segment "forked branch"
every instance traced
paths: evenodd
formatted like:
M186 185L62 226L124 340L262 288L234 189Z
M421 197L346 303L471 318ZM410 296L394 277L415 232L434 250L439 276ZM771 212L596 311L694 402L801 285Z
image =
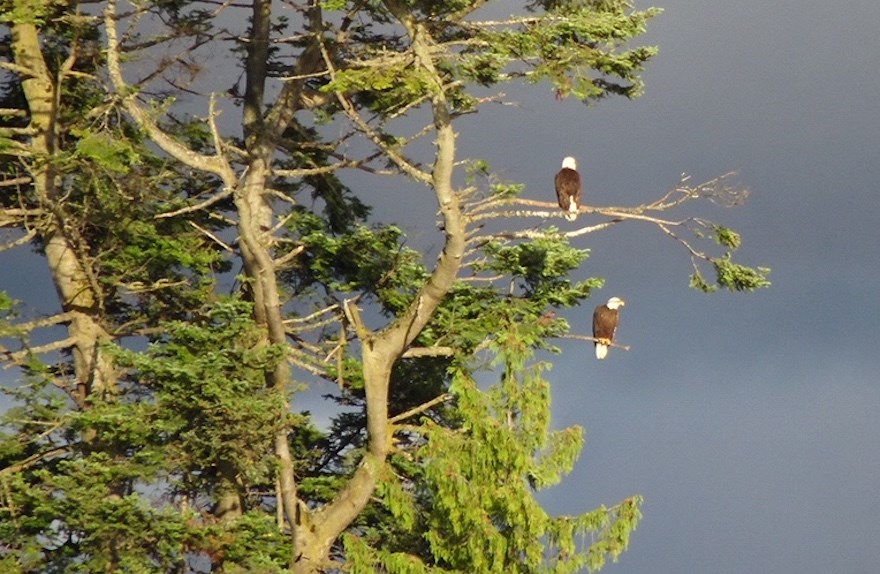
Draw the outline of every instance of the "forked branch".
M148 133L152 141L168 154L189 167L197 170L215 174L222 179L228 189L233 187L236 181L234 173L222 153L222 149L217 149L215 155L200 154L178 141L163 130L150 115L137 103L136 92L124 80L119 56L121 47L119 43L117 29L117 0L108 0L104 15L105 31L107 39L107 65L108 73L116 93L125 109L138 125Z

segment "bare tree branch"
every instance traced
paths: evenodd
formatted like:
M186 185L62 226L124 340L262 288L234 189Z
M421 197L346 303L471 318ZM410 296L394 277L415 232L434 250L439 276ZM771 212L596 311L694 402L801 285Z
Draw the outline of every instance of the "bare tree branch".
M592 342L597 342L605 344L611 347L619 348L626 351L630 351L630 346L620 344L612 341L610 342L605 339L598 339L590 336L582 335L570 334L561 336L561 338L568 339L580 340Z
M422 404L412 408L389 419L389 424L393 424L421 413L431 408L432 407L452 399L453 395L449 393L444 393Z
M194 228L206 236L229 253L233 253L234 249L220 239L213 233L208 230L203 228L193 221L189 219L188 223Z
M63 323L68 322L74 318L74 313L70 312L64 312L47 317L22 323L13 324L11 328L17 332L28 333L36 329L53 326Z
M169 218L205 209L233 195L234 189L232 188L227 188L215 194L209 198L201 202L184 207L173 211L161 213L154 216L155 219L162 219Z
M4 478L11 475L22 471L45 459L62 455L70 451L70 447L57 447L46 451L32 455L17 463L15 463L0 469L0 478Z
M116 27L117 13L117 0L108 0L104 15L105 31L107 39L107 67L109 76L120 100L125 108L139 126L143 128L161 149L185 165L198 170L215 174L222 179L228 189L235 185L236 179L227 162L222 156L222 150L217 148L215 156L199 154L176 140L159 127L149 114L140 107L136 100L136 94L123 78L119 57L120 49Z
M416 180L429 185L432 179L430 174L418 168L402 156L396 148L387 144L381 136L362 118L349 99L340 92L336 92L337 99L346 115L357 127L368 138L404 172ZM321 53L327 66L332 81L336 80L336 71L330 56L322 41L321 46Z
M406 350L400 357L405 358L436 357L443 356L453 356L457 350L455 348L442 346L435 346L433 347L412 347Z
M17 351L8 351L0 345L0 354L3 354L10 363L4 366L4 369L14 365L21 366L26 358L31 355L43 354L51 352L70 348L76 345L80 340L76 337L72 336L66 338L42 345L30 347Z
M19 247L30 243L38 234L37 230L33 229L30 229L22 236L11 241L0 243L0 252Z

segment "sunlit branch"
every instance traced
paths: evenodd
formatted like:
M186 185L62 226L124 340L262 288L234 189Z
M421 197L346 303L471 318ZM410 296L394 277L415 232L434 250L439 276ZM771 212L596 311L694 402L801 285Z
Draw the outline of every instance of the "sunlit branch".
M405 358L438 357L443 356L453 356L457 350L451 347L439 346L435 346L433 347L413 347L406 350L400 357Z
M342 318L338 316L332 316L319 321L310 322L301 326L292 327L288 326L286 329L287 334L298 335L303 333L320 329L327 326L336 324Z
M12 241L0 243L0 252L26 245L30 243L37 235L37 230L31 229L24 235Z
M602 343L615 348L619 348L625 351L630 351L630 346L617 343L612 341L610 342L605 339L600 339L589 336L583 335L569 334L567 335L563 335L559 338L567 339L571 339Z
M224 173L231 179L234 172L225 154L225 143L221 135L216 121L220 114L216 108L216 93L212 92L209 98L209 105L208 122L214 145L217 161L222 164Z
M352 299L346 299L343 303L343 308L347 320L354 327L357 337L362 341L367 341L370 332L364 324L360 314L360 309L357 307L356 300Z
M556 230L552 232L538 229L526 229L514 231L505 231L493 234L483 235L476 235L468 239L468 244L483 244L491 241L527 239L540 239L552 237L556 237L573 238L602 230L622 222L623 218L617 218L603 223L582 227L576 230L563 232Z
M322 175L334 172L344 168L358 168L363 160L343 160L334 164L310 168L280 169L277 168L273 169L273 173L278 176L292 178L299 178L318 175Z
M562 233L563 236L569 238L575 237L591 233L605 229L624 221L620 217L606 222L581 228L577 230Z
M331 72L328 70L324 70L316 72L301 74L290 76L282 76L277 79L285 81L294 81L320 77L329 76ZM307 35L302 35L300 39L307 37ZM277 40L274 42L281 42L284 40Z
M461 277L460 280L464 282L477 283L493 283L507 277L503 275L496 275L494 276L484 276L486 277L479 276ZM473 265L475 263L471 263L467 264L464 264L463 267L468 267Z
M146 293L155 292L169 288L185 286L189 284L189 280L183 279L175 281L166 278L162 278L149 285L139 281L127 283L119 283L119 287L131 293Z
M394 424L423 412L438 404L451 400L454 396L449 393L444 393L424 403L392 417L388 419L389 424Z
M74 346L79 340L75 337L69 337L43 345L30 347L17 351L9 351L0 346L0 354L4 355L10 363L3 367L8 368L14 364L18 365L30 355L44 354L69 348Z
M38 131L34 128L30 126L20 127L5 127L0 128L0 134L7 136L34 136L38 134ZM7 146L13 143L19 143L22 147L26 147L26 144L22 144L19 142L15 142L7 140L2 143ZM5 153L7 150L4 150Z
M70 451L70 447L59 447L43 452L32 455L17 463L15 463L0 469L0 478L4 478L24 470L43 460L64 454Z
M280 269L285 267L305 250L306 246L301 244L296 247L281 257L273 259L276 268Z
M0 62L0 68L16 74L24 78L32 77L34 76L34 72L28 68L11 62Z
M223 241L212 232L200 226L192 220L189 220L188 223L194 228L206 236L226 251L230 253L234 252L233 248Z
M295 341L297 346L301 348L305 352L311 353L315 358L315 363L320 363L324 361L320 357L324 355L326 347L322 347L317 344L312 344L300 338L296 338Z
M286 319L283 323L287 324L295 324L310 323L316 318L339 309L339 304L332 304L309 315L304 317L298 317ZM338 316L333 316L331 320L338 320Z
M25 185L32 183L33 179L29 176L22 176L8 179L0 180L0 187L9 187ZM5 209L0 211L0 215L5 215L11 211L26 211L24 210L13 210ZM39 213L41 210L28 210L34 213Z
M51 316L22 323L18 323L11 326L16 332L27 333L39 328L43 328L53 326L67 322L74 318L74 313L70 312L65 312Z
M546 22L551 23L561 21L561 19L548 15L543 15L539 17L531 17L513 18L505 20L495 20L467 21L462 23L463 26L474 28L488 28L507 27L529 25L533 25Z
M293 365L316 376L323 378L327 376L325 368L316 365L312 362L305 359L306 355L300 351L294 350L293 349L288 353L287 360Z
M104 14L105 32L107 40L107 71L118 96L126 109L139 126L143 128L161 149L176 159L191 168L212 173L220 177L229 189L235 184L236 179L227 162L221 155L219 148L216 155L210 156L198 153L179 142L163 130L136 101L136 94L123 78L119 56L120 47L116 28L117 16L117 0L108 0Z
M169 212L160 213L154 216L155 219L160 219L169 218L205 209L233 195L234 190L231 188L227 188L213 195L209 198L201 202L194 204Z
M336 96L345 114L367 138L371 140L396 165L405 173L417 180L429 185L433 182L431 174L417 168L408 161L395 149L387 144L377 132L363 119L349 99L342 93L337 92ZM330 74L331 81L335 81L336 73L332 60L323 42L320 42L320 49Z

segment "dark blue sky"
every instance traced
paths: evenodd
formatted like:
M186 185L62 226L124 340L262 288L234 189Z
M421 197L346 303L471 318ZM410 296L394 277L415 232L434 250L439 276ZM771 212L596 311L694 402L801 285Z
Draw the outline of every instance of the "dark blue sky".
M880 359L877 349L880 302L874 293L880 280L880 109L877 105L880 6L877 2L667 0L656 4L667 11L650 23L649 41L659 45L662 53L647 67L645 96L636 102L614 101L585 111L574 102L558 103L536 88L524 95L523 119L505 126L495 141L514 141L497 158L514 157L508 174L538 188L562 155L577 155L587 172L586 195L600 203L637 203L668 188L683 170L702 180L734 169L753 192L744 208L706 211L744 233L743 262L772 266L772 289L749 295L721 293L708 297L685 288L688 263L676 246L654 231L623 226L585 241L595 251L584 273L607 277L601 299L613 294L628 299L618 336L634 348L626 354L613 350L607 362L589 361L576 345L569 345L551 373L556 391L554 413L558 425L581 424L587 428L587 446L574 474L544 498L548 507L562 513L586 509L636 493L645 495L644 520L620 562L605 568L610 574L679 574L769 572L776 574L873 573L880 562L880 545L875 543L880 507ZM524 123L530 137L515 137Z
M660 45L660 55L647 66L645 95L638 101L610 100L588 109L574 101L557 101L547 85L506 90L518 107L489 107L458 126L461 154L487 158L506 178L527 183L526 197L551 199L553 175L564 155L578 156L588 204L634 205L664 193L686 171L698 182L735 169L753 192L746 206L727 211L706 205L704 213L743 232L742 262L772 267L773 288L753 294L701 294L686 288L691 264L680 248L654 229L629 223L579 241L594 252L581 274L608 279L597 299L618 295L627 299L618 336L632 351L612 350L607 361L597 362L582 344L566 342L549 375L554 387L554 421L557 426L580 424L587 428L587 445L574 473L542 498L553 512L580 512L636 494L645 495L644 519L622 559L603 571L612 574L738 574L750 572L781 574L876 573L880 558L877 536L880 502L880 354L877 350L880 302L874 293L880 281L880 107L879 4L875 1L661 0L655 4L667 11L650 23L646 42ZM393 188L363 195L380 219L404 222L415 244L440 244L433 226L435 207ZM31 291L45 275L39 260L15 258L14 275L4 271L4 286L21 299L25 287L13 279L27 277ZM591 305L567 315L584 332L588 330Z

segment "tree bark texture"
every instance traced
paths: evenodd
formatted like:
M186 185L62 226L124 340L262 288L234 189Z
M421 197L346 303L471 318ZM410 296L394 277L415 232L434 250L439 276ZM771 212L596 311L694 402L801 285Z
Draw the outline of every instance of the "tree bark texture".
M11 27L12 48L16 64L29 72L22 83L30 114L30 126L35 134L30 143L33 159L28 167L32 177L32 182L42 213L40 231L50 272L63 309L69 316L68 331L74 363L75 389L67 389L80 408L87 406L86 399L92 394L112 393L115 389L116 377L113 364L100 347L99 342L110 338L101 321L100 296L87 272L88 261L83 260L86 245L77 245L74 235L66 225L60 180L53 165L57 139L55 119L58 111L58 78L53 77L43 57L37 27L30 23L14 23Z

